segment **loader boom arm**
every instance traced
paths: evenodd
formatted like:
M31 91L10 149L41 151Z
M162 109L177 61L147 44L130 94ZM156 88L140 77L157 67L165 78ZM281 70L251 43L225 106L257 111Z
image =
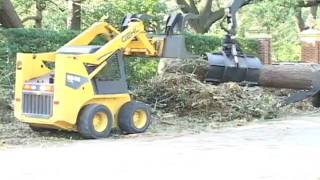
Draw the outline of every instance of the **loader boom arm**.
M63 48L75 46L88 46L93 41L94 41L97 36L102 35L108 42L96 51L97 52L78 55L76 54L72 54L73 58L84 63L97 65L100 64L114 54L117 50L123 50L130 46L131 43L135 43L135 46L143 47L146 56L156 56L157 52L153 44L148 38L144 28L143 22L139 21L135 21L128 24L128 28L121 32L118 31L106 22L98 22L66 44Z

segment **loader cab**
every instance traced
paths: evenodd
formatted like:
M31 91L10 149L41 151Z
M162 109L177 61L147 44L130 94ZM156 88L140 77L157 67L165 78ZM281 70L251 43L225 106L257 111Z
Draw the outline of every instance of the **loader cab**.
M111 56L105 60L107 62L92 79L91 82L97 95L110 94L119 94L128 93L128 85L126 79L125 69L123 57L123 51L118 50ZM94 45L90 45L86 46L65 46L58 50L58 53L63 54L90 54L94 53L99 50L102 46ZM95 71L101 65L84 64L87 70L89 75Z
M123 58L123 53L120 51L118 51L112 55L107 61L108 62L92 80L93 82L96 94L117 94L128 93L128 85L126 79L125 68Z

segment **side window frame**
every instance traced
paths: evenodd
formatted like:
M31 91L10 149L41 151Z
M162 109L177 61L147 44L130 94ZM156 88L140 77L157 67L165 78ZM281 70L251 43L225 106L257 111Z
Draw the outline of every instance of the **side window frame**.
M115 81L105 80L99 80L99 79L95 77L93 78L93 82L95 89L96 94L102 95L105 94L121 94L128 93L128 85L126 76L124 60L123 61L123 56L124 56L122 51L118 51L114 53L110 58L114 58L115 55L119 66L120 74L120 79ZM108 65L107 63L106 67L104 67L105 69Z

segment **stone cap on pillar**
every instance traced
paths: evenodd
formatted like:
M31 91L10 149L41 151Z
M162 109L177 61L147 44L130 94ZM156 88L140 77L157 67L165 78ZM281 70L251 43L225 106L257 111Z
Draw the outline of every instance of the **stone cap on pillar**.
M300 37L301 41L309 43L313 43L318 42L320 41L320 31L318 30L313 29L310 29L306 30L300 33Z
M272 35L267 33L253 32L249 32L251 33L246 33L245 36L246 37L250 39L272 39Z

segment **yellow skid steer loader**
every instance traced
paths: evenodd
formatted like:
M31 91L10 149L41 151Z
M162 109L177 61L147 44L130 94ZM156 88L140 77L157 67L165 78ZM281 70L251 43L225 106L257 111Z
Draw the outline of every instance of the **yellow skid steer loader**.
M32 53L27 54L18 53L16 65L15 106L15 117L23 122L28 123L33 130L40 130L46 128L61 129L71 131L76 131L86 138L104 138L109 136L112 128L118 127L125 133L141 133L146 131L150 124L150 110L146 104L132 100L128 92L123 60L123 56L143 56L154 57L185 58L192 55L185 48L183 35L174 33L176 29L181 30L188 17L181 14L169 16L166 28L166 35L153 35L146 32L141 16L137 15L129 15L124 20L121 32L105 22L98 22L93 25L55 52L41 53L36 54ZM106 40L103 46L92 45L96 38L102 36Z

